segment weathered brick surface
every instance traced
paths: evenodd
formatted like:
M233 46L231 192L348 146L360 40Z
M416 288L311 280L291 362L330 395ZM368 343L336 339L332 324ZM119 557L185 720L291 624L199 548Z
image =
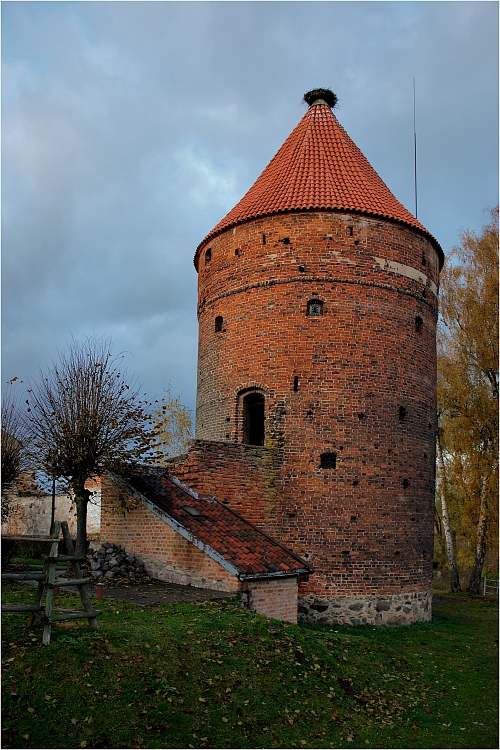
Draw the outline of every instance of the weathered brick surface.
M341 213L311 212L285 214L254 220L229 229L200 247L198 258L199 281L199 350L197 410L197 439L184 469L195 489L214 492L316 567L309 583L301 584L301 593L329 598L430 591L431 586L434 485L435 391L436 377L435 339L439 261L435 248L423 233L389 221ZM241 392L254 387L266 395L266 448L242 449ZM320 299L323 315L306 316L307 301ZM336 468L320 468L322 453L336 453ZM216 317L222 318L221 330L216 331Z
M271 579L260 581L252 581L248 586L247 592L249 609L269 617L297 624L298 605L297 594L297 578L284 578L282 579Z

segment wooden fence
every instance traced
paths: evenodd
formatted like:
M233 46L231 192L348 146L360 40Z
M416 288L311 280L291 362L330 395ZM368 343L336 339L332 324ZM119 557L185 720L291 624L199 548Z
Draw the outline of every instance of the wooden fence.
M483 596L490 594L494 595L498 597L499 595L499 579L489 579L483 578Z

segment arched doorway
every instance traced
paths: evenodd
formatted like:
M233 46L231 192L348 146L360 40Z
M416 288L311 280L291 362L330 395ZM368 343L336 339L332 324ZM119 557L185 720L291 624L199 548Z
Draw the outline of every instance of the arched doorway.
M264 445L265 433L265 396L260 392L256 391L252 391L245 394L242 399L242 443L249 445Z

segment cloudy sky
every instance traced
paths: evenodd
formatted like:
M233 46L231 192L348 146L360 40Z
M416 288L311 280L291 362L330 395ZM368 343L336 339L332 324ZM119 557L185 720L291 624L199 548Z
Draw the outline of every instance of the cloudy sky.
M2 2L2 380L36 377L73 335L77 340L93 333L112 337L116 352L127 351L126 362L150 395L160 395L168 384L191 409L195 404L197 340L196 299L197 276L192 261L196 246L250 187L306 111L302 95L313 87L331 87L339 97L336 116L398 199L414 214L413 151L413 81L415 77L418 156L418 218L448 252L458 240L460 227L479 230L498 201L498 4L494 2Z

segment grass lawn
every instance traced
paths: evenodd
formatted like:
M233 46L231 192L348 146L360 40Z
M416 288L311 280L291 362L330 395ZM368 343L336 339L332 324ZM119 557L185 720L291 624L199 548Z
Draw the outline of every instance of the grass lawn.
M54 625L51 646L41 646L41 628L26 629L27 615L2 616L3 674L3 748L497 748L498 664L498 600L450 594L444 602L435 605L433 623L396 628L292 626L243 610L231 601L169 605L149 608L103 599L99 631L91 631L85 622ZM3 586L3 599L11 601L33 599L34 589L15 584ZM61 606L76 606L76 597L66 593L55 598Z

